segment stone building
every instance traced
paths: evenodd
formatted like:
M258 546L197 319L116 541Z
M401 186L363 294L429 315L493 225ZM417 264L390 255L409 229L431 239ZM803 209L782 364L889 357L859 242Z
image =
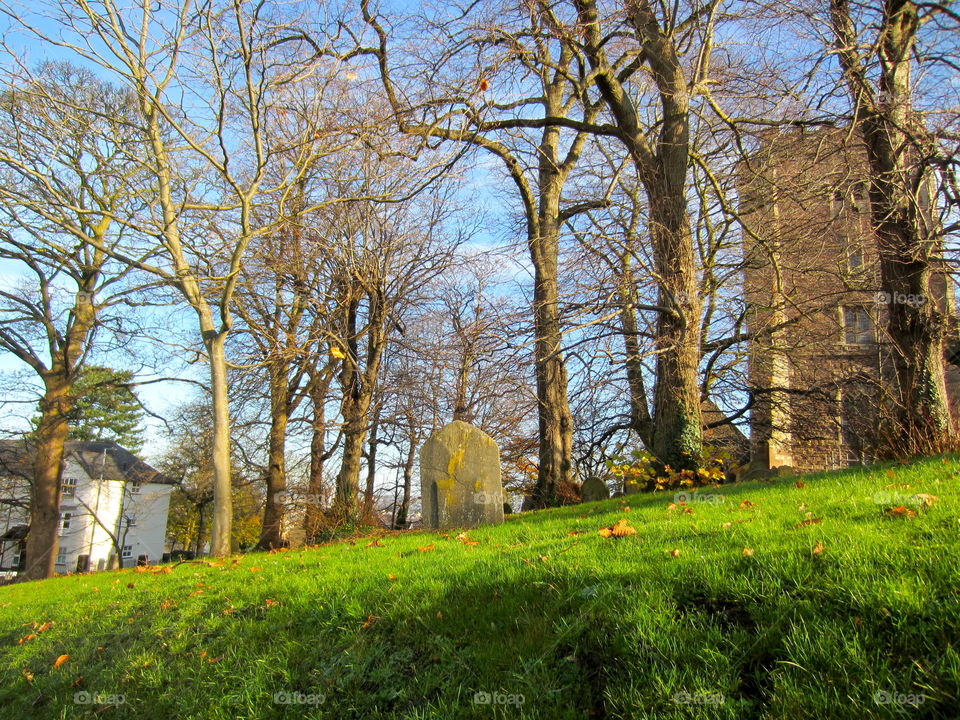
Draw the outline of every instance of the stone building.
M751 466L754 471L789 465L799 471L815 471L871 461L884 428L884 396L891 367L892 346L883 335L889 302L935 302L951 319L956 317L953 286L945 271L934 276L931 298L888 298L880 291L877 245L870 218L865 154L859 138L848 129L833 128L824 130L794 130L764 135L759 151L740 167L739 185L741 213L744 221L745 297L748 309L747 326L752 338L749 345L749 382L754 404L751 413ZM960 378L956 366L947 365L947 385L953 418L957 418ZM929 203L930 191L921 188L920 201Z

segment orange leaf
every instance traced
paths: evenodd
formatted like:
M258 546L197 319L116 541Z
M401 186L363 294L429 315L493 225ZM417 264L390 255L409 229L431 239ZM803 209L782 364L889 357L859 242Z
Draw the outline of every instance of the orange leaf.
M814 516L813 518L809 518L801 522L794 527L799 528L810 525L817 524L821 523L823 520L822 516L818 518Z
M752 502L748 500L744 500L738 505L741 509L755 506L756 505Z
M372 614L367 617L366 621L362 624L362 629L369 629L380 617Z
M392 574L388 574L387 576L388 580L392 581L396 581L398 577Z
M39 626L36 630L38 634L50 629L54 623L51 621L46 621Z
M667 506L667 510L675 510L679 507L676 503L672 502Z
M69 660L70 656L67 654L61 654L55 661L53 665L54 668L58 668L64 664Z
M173 606L172 602L168 600L165 600L160 606L161 610L166 610Z
M685 514L693 514L693 510L692 509L688 507L684 507L682 511Z
M667 552L670 556L675 558L679 557L680 553L679 549L672 549L665 552Z
M825 548L825 544L821 541L818 541L812 550L812 554L816 556L821 554Z
M254 573L260 571L261 568L258 566L253 566L248 570L252 573Z
M17 644L22 645L26 643L31 641L37 637L37 634L31 633L25 636L19 640L18 640Z
M435 545L434 544L430 544L430 545L423 546L416 548L420 552L426 552L431 551L435 549Z
M621 537L636 534L636 530L629 526L628 522L624 519L617 521L611 529L614 537Z
M743 557L749 557L753 555L755 551L751 548L743 548L742 553Z
M265 598L265 606L268 608L273 607L279 605L279 602L272 599L267 598L266 600Z
M599 530L600 537L608 538L612 536L612 530L608 527L604 527Z
M24 678L29 682L33 682L34 676L29 670L25 669L21 669L21 673Z
M803 488L807 485L802 481L799 480L795 482L795 487L799 488Z

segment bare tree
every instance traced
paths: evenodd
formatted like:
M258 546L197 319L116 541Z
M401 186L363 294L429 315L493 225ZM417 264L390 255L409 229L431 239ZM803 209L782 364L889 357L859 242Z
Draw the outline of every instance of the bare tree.
M894 347L898 432L911 451L941 449L953 430L945 392L943 342L949 330L948 319L932 299L938 295L932 284L942 265L939 259L944 250L943 229L937 206L937 175L954 162L915 105L914 74L918 66L936 63L943 57L939 51L922 47L918 36L923 25L939 26L939 36L958 31L959 17L945 4L902 1L852 3L848 0L830 0L830 19L837 54L852 107L851 129L861 140L868 159L870 211L878 243L881 289L892 297L923 297L929 301L920 303L893 302L888 305L886 329ZM947 73L956 73L955 60L946 60Z
M135 288L128 279L132 264L114 261L110 251L126 241L124 219L140 211L144 200L137 194L149 195L149 181L133 159L141 138L133 126L132 98L82 70L63 64L45 65L34 78L7 77L0 105L0 256L23 274L20 286L0 289L0 346L31 368L43 384L39 422L31 440L35 454L31 487L31 523L27 543L27 580L51 576L57 554L61 467L72 402L72 387L96 340L97 330L109 332L104 323L119 303L128 302Z

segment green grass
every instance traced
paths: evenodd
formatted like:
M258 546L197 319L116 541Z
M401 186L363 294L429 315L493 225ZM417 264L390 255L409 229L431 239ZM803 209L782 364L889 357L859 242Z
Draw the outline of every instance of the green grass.
M128 571L68 577L0 588L0 718L517 718L883 718L944 718L960 716L960 482L960 456L895 466L803 477L803 488L790 478L701 490L724 495L724 503L695 502L669 510L672 494L645 495L514 516L501 526L471 529L467 546L452 533L399 533L280 553L243 555L213 567L185 563L164 574ZM876 493L930 493L940 499L915 517L885 518ZM598 528L626 517L638 533L620 539L599 537ZM74 702L78 693L113 695L123 704ZM45 620L54 625L21 646L16 642ZM300 694L308 703L275 703L276 693ZM476 703L478 691L500 702ZM57 669L53 663L63 653L70 658Z

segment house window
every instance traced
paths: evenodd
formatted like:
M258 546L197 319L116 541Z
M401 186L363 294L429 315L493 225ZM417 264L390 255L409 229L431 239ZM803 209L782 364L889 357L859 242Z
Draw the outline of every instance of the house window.
M864 268L864 259L862 245L855 240L847 239L845 243L848 269L851 273L860 273Z
M875 342L874 324L866 309L862 307L843 307L844 340L847 345L856 346L866 346Z
M131 527L135 527L137 523L136 517L130 516L125 516L126 524L128 528Z
M134 483L130 484L130 493L133 494L139 494L141 490L141 486L140 483Z
M56 560L56 565L66 565L66 549L60 548L57 555Z
M123 545L122 547L121 558L126 559L132 557L132 545Z
M64 478L62 482L62 497L74 497L77 484L77 478Z
M70 528L72 516L72 513L66 512L61 514L60 527L61 532Z
M12 563L11 568L19 568L21 556L20 552L17 552L12 555Z

